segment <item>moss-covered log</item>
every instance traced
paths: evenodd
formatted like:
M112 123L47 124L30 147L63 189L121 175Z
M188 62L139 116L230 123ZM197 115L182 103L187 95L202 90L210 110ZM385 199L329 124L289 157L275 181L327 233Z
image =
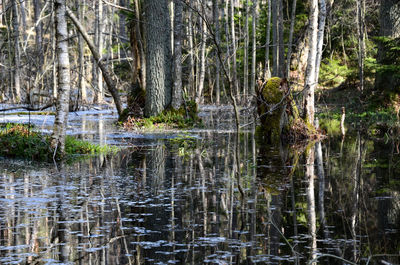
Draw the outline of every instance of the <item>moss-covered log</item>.
M269 143L276 143L281 140L291 143L295 143L301 141L316 138L318 134L313 124L305 122L300 116L299 112L288 85L287 81L278 77L273 77L263 83L259 83L257 92L257 100L258 112L260 119L263 133Z

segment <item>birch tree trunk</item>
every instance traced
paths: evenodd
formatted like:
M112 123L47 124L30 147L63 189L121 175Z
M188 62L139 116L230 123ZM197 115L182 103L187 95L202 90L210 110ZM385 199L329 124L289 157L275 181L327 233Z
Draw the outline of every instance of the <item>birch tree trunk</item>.
M207 28L205 22L205 20L201 19L200 18L200 23L201 27L200 29L201 33L200 60L200 67L199 78L198 87L195 100L197 104L202 104L203 102L203 96L204 84L206 69L205 70L206 64L206 50L207 32Z
M309 47L307 63L305 82L304 94L304 115L305 121L312 124L314 120L314 116L315 112L314 107L314 95L316 84L316 75L317 71L316 67L317 51L318 19L318 0L311 0L310 5L309 24L308 29L309 43Z
M267 24L266 34L265 53L265 57L264 76L265 81L271 77L270 62L269 58L270 50L270 38L271 32L270 34L271 28L271 0L268 0L268 5Z
M146 69L147 73L146 92L145 117L154 116L160 114L171 102L172 77L171 68L171 62L170 21L168 5L168 0L146 0L144 4L146 17L145 30L146 48Z
M183 3L179 0L175 1L174 18L174 49L173 62L174 66L173 71L173 82L172 107L175 109L179 109L182 104L182 41L183 19Z
M257 45L256 36L257 30L258 6L257 0L253 0L252 13L252 57L251 74L250 91L250 96L255 96L256 69Z
M237 73L237 57L236 59L237 52L236 35L234 18L235 12L234 4L234 0L230 0L230 21L231 33L232 53L232 80L234 88L236 98L238 99L240 98L240 94L238 82Z
M321 61L322 59L323 48L324 38L324 33L326 17L326 5L325 0L319 0L319 20L317 38L317 50L316 65L316 69L315 84L318 84L319 74Z
M84 50L84 45L83 38L81 34L79 34L78 37L78 65L79 69L78 78L78 84L81 94L81 100L83 104L84 104L88 103L87 96L86 84L85 79L85 71ZM78 15L79 20L82 21L84 17L84 12L85 0L76 0L76 4Z
M65 139L68 117L70 89L70 66L68 50L68 35L66 17L66 5L65 0L55 0L55 20L56 28L57 50L56 48L58 67L58 89L56 105L56 113L51 145L55 148L63 155L65 151Z
M14 51L14 55L13 53L14 61L13 71L14 83L14 102L17 103L21 103L21 89L20 58L20 41L19 43L20 27L18 17L17 0L13 0L12 3L12 23L13 29Z
M248 67L249 68L248 64L249 58L248 59L249 45L249 0L245 0L245 27L244 38L245 36L244 42L244 46L243 65L244 69L243 86L243 95L245 99L247 97L249 80L248 81L249 71Z
M100 60L101 58L103 53L104 39L103 33L104 29L103 6L103 0L96 0L98 1L96 13L97 26L96 31L97 38L96 41L97 46L100 56ZM101 70L97 64L96 71L97 71L96 75L98 80L97 81L97 86L98 90L95 94L96 96L95 98L95 102L99 103L103 103L104 101L104 95L103 78L101 72Z

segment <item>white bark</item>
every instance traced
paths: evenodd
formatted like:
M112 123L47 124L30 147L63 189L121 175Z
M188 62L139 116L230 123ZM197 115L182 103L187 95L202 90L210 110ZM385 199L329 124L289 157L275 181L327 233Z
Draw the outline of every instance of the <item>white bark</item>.
M256 40L257 20L258 14L258 5L257 0L253 0L252 13L252 29L253 27L252 34L252 57L251 74L250 91L249 91L251 96L255 96L256 76L256 57L257 53Z
M307 122L312 124L314 120L314 95L316 84L316 75L317 71L316 67L317 53L317 46L318 24L318 0L311 0L310 4L309 25L308 29L309 41L309 49L307 63L304 94L305 92L304 114Z
M52 147L58 149L63 155L65 147L65 138L68 118L70 87L70 66L68 50L68 35L66 17L66 5L65 0L55 0L55 17L56 27L57 49L56 48L58 67L58 95L56 103L56 113L52 138Z
M204 84L206 69L205 70L206 64L206 48L207 32L207 28L204 20L201 19L201 33L200 60L200 67L199 78L198 87L196 95L196 103L198 104L202 104L203 102L203 96Z

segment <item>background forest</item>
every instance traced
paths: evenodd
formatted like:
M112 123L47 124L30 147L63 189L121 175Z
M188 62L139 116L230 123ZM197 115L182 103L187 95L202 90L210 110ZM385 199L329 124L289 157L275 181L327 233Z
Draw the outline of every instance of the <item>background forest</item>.
M233 98L239 104L248 104L255 94L256 80L276 76L288 78L293 90L301 90L305 87L307 62L310 49L318 48L316 75L318 79L318 89L335 88L334 92L345 89L359 100L351 99L354 104L374 100L373 106L394 106L393 110L398 111L399 67L400 6L396 0L332 0L308 1L284 0L172 1L109 0L44 1L2 0L0 6L0 77L0 98L2 102L28 104L35 106L51 104L61 88L57 81L57 58L61 58L57 45L57 7L67 5L67 11L61 14L68 17L66 34L61 40L68 45L70 77L69 84L70 95L69 110L76 110L88 104L100 104L110 102L111 95L121 116L122 107L119 97L128 98L129 112L134 115L154 116L171 105L177 110L185 101L194 100L197 104L209 103L218 104L230 102ZM319 27L317 45L311 40L309 31L316 20ZM327 100L326 93L319 93L317 98Z

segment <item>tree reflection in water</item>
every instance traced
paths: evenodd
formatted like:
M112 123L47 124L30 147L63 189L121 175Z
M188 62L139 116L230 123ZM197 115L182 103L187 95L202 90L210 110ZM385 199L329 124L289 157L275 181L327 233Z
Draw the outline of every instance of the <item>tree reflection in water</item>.
M228 130L217 132L199 132L201 138L188 145L166 139L140 140L143 147L125 150L114 156L94 158L63 166L59 171L48 165L31 164L20 161L1 160L0 165L0 257L0 264L40 264L60 262L67 264L164 264L168 263L187 264L215 263L220 264L277 264L286 263L303 264L314 259L316 263L343 263L338 258L357 263L365 262L370 256L372 264L381 260L399 264L398 249L400 237L399 228L400 194L399 161L394 142L387 144L366 139L359 136L346 136L342 148L340 140L331 139L303 149L263 146L262 139L256 139L254 129L241 133L238 146L236 135ZM234 155L238 147L239 159Z

